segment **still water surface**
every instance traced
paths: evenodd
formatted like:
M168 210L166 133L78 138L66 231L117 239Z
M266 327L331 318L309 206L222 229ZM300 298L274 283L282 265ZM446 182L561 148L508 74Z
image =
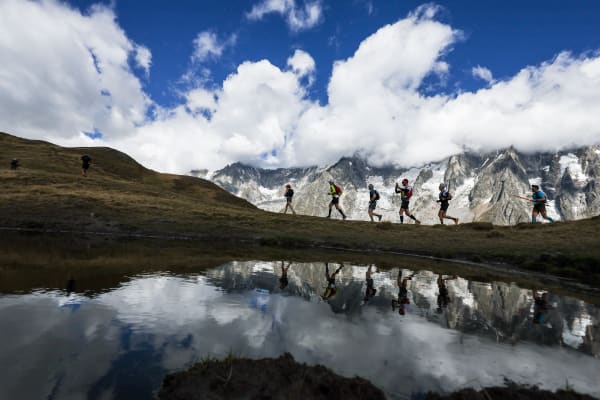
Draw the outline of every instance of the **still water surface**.
M568 385L580 391L600 397L600 309L582 301L549 293L536 303L533 292L510 283L469 281L456 276L440 276L429 271L381 270L364 266L316 263L234 262L195 274L177 275L166 273L127 277L119 286L89 293L78 291L76 274L61 288L46 288L18 294L0 294L0 399L152 399L166 373L186 368L205 357L221 357L229 353L253 358L274 357L289 351L300 363L323 364L342 375L366 377L393 398L407 398L427 390L443 391L500 384L506 379L553 389Z

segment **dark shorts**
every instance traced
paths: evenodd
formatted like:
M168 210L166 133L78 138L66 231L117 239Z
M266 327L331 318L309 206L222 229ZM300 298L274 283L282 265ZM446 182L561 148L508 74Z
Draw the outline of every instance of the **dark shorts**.
M339 204L339 197L332 197L331 204Z
M287 277L283 277L279 279L280 284L280 288L282 289L288 286L288 279Z
M406 210L410 209L409 208L409 200L402 200L401 207L399 208Z
M450 299L448 295L444 295L440 293L437 298L437 303L438 307L442 308L443 307L447 307L447 306L450 301Z
M440 207L440 211L446 212L449 207L449 203L447 202L441 202Z
M90 165L91 164L87 164L86 163L82 164L82 169L86 170L89 169Z
M533 209L534 210L539 212L540 213L546 213L546 209L545 204L534 204Z
M377 202L375 201L371 201L368 206L369 210L375 210L376 208Z
M292 199L293 198L289 197L287 198L286 199L286 203L288 204L292 204Z
M408 292L406 288L400 287L399 289L398 298L400 299L408 296Z

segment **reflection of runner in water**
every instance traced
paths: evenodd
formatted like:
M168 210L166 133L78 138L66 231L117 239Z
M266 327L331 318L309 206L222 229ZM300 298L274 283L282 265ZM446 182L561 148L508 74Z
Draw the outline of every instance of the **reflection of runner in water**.
M371 272L372 266L370 265L367 270L366 273L366 289L364 298L364 302L367 303L371 298L375 296L377 290L376 290L374 286L374 282L371 276L372 272L372 270Z
M449 295L448 290L446 285L446 281L456 279L456 276L444 279L440 273L437 280L438 290L437 303L438 307L436 311L439 313L442 313L443 309L447 307L448 303L451 301Z
M402 279L402 271L399 271L398 275L397 282L399 289L398 295L398 299L392 299L392 307L393 311L398 306L398 311L400 315L405 315L405 306L411 303L409 299L408 300L408 295L407 282L412 279L412 278L416 273L410 274L412 275L405 277L407 278Z
M337 274L338 274L343 267L342 263L339 268L332 274L329 273L328 263L325 263L326 273L327 286L323 295L322 298L326 300L329 299L335 295L337 291L335 282L335 278Z
M534 301L534 309L533 324L545 324L547 315L549 309L549 305L547 299L547 291L541 294L536 290L533 291Z
M279 280L279 288L282 290L286 287L288 286L288 279L287 274L291 264L291 262L288 263L287 267L284 267L284 263L285 262L281 261L281 276Z
M66 288L67 296L70 296L71 293L75 292L75 281L73 277L69 277L69 278L66 284Z

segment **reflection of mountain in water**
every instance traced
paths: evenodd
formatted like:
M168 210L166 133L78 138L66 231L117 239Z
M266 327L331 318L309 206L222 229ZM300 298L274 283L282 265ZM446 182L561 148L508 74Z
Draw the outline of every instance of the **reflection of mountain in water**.
M407 313L419 315L443 326L463 333L491 337L500 342L515 344L520 341L525 341L548 345L565 345L600 357L600 310L579 300L548 294L549 308L542 323L534 323L534 300L532 291L504 282L483 283L445 276L450 300L445 309L438 308L438 275L429 271L418 271L408 283L410 303ZM327 285L324 263L292 264L287 274L289 285L280 290L279 279L282 271L280 262L232 262L207 273L209 280L216 286L226 291L242 291L253 289L302 297L311 302L325 301L322 296ZM389 308L392 300L399 293L396 281L399 272L396 268L389 271L379 271L375 268L372 275L377 293L368 303L364 305L364 296L366 288L366 267L345 264L336 278L337 293L326 301L335 313L345 313L349 317L362 313L363 307ZM410 276L412 271L402 270L402 277ZM337 269L340 264L331 264L330 271Z
M0 348L0 399L41 398L149 398L166 371L178 370L206 357L222 357L232 353L254 358L273 357L289 351L298 360L311 365L322 364L345 376L363 376L382 388L393 398L404 398L431 390L441 392L465 387L500 385L504 376L518 383L535 384L553 390L564 386L566 379L576 390L600 396L596 375L600 361L583 353L599 354L599 310L583 302L550 294L548 318L534 325L533 293L511 284L471 282L457 277L446 282L450 302L438 309L438 275L428 271L393 270L380 272L374 267L371 274L377 294L365 304L366 267L346 264L336 278L337 293L326 302L322 297L326 285L325 264L292 264L288 272L288 286L280 284L281 262L234 262L200 273L181 275L165 273L135 276L114 288L98 293L74 294L75 282L66 285L66 290L39 291L20 295L0 296L0 342L11 344ZM398 295L397 274L414 277L407 284L409 304L403 317L391 309L391 300ZM340 264L330 264L331 272Z

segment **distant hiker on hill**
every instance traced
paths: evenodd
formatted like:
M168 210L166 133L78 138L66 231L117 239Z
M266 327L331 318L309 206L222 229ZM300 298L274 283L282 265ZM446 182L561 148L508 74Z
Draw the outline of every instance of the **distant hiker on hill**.
M291 263L292 262L288 263L287 267L284 267L284 263L282 260L281 265L281 276L279 280L279 288L282 290L289 285L287 274L290 267Z
M10 165L10 169L13 170L17 170L19 166L19 160L15 158L11 160Z
M410 218L415 221L416 225L421 223L414 215L410 213L409 208L409 203L413 193L413 187L408 185L409 181L405 177L402 181L402 187L396 181L395 189L395 193L400 194L402 203L399 211L400 219L400 223L402 224L404 220L403 214L406 214Z
M555 222L553 218L547 216L545 204L546 206L547 198L544 192L540 190L538 185L533 184L531 187L532 193L533 210L532 211L532 219L531 223L536 223L537 215L541 214L543 218L551 222Z
M296 215L295 211L292 205L292 199L294 194L294 190L292 189L290 184L286 184L285 187L285 191L284 196L286 199L286 205L284 210L284 214L287 213L288 207L292 212L295 216Z
M378 219L378 221L381 221L383 215L379 214L373 212L376 208L377 202L379 200L380 196L377 190L375 190L373 185L369 183L368 187L369 191L369 200L370 198L368 209L368 214L370 218L371 222L374 222L373 216L376 216Z
M339 211L345 221L346 216L342 210L339 205L339 199L342 193L342 188L338 185L336 185L333 179L329 179L329 192L328 194L332 196L331 202L329 204L329 212L327 218L331 218L331 213L333 205Z
M328 263L325 263L325 268L327 284L324 293L321 297L325 300L327 300L334 296L337 292L335 280L336 276L341 270L344 267L342 263L339 268L332 274L329 273Z
M440 192L439 195L439 199L436 201L440 203L440 209L438 215L441 224L445 224L444 223L443 219L448 219L453 220L455 224L459 224L459 219L447 215L446 212L449 206L449 202L452 198L452 196L446 187L445 183L440 183L439 188Z
M83 155L81 158L82 162L82 174L83 176L87 176L87 170L88 170L90 166L92 161L91 157L87 155Z
M398 306L398 311L400 315L405 315L405 306L411 303L408 297L408 290L407 286L408 280L411 280L415 273L402 279L402 270L400 270L398 274L397 280L397 284L399 289L397 301L396 299L392 299L392 307L393 311Z
M377 291L374 286L374 282L371 275L372 273L372 265L369 265L369 266L366 272L366 289L363 301L366 303L373 297L374 297Z

